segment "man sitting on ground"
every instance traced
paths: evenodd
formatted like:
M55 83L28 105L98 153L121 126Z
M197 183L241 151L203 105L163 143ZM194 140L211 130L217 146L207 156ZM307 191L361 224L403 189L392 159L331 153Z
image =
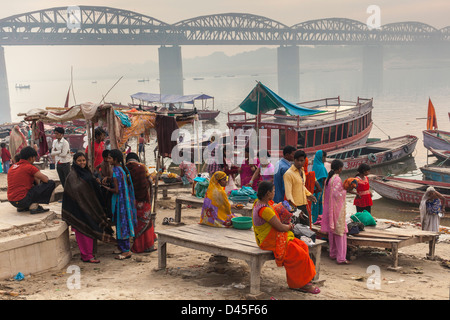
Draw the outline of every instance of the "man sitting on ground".
M16 207L18 212L28 211L32 214L47 212L50 209L45 209L38 204L49 204L51 196L56 186L54 181L50 179L37 168L33 164L37 156L37 152L30 146L29 146L22 149L20 153L20 161L11 166L7 176L8 187L7 192L8 201L15 207Z

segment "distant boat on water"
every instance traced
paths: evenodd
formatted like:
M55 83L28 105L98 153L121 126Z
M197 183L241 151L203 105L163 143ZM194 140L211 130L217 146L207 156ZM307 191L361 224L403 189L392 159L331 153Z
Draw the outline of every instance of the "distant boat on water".
M30 89L30 85L16 84L15 87L17 89Z
M138 82L149 82L149 79L139 79Z
M193 80L204 80L204 78L200 77L194 77Z

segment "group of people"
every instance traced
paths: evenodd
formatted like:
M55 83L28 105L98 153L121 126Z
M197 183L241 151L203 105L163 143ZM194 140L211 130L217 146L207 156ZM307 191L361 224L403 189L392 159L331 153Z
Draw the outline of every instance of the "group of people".
M135 253L150 252L156 250L154 246L156 238L152 218L151 202L152 182L150 175L146 166L140 162L140 158L136 153L130 152L126 156L118 149L109 150L104 148L105 131L98 128L95 132L94 153L94 171L90 170L87 164L87 148L85 153L79 152L74 155L72 167L67 177L64 191L62 207L62 217L74 230L81 254L81 258L84 262L99 263L100 261L94 257L94 239L116 243L118 250L114 251L118 260L129 259Z
M100 263L94 256L94 239L116 243L118 249L116 258L121 260L130 258L133 252L137 253L154 251L155 234L152 220L151 199L152 182L147 167L141 163L137 154L130 152L124 160L124 154L119 150L105 150L104 142L106 134L102 128L95 129L94 158L94 170L89 169L87 158L88 147L86 153L77 152L72 157L68 143L64 138L64 128L55 128L55 139L52 144L52 154L56 160L56 168L64 190L62 202L62 217L73 229L83 262ZM8 200L20 212L29 211L33 214L49 211L40 205L49 203L56 184L33 165L38 155L34 147L26 146L20 150L20 160L12 165L8 173Z

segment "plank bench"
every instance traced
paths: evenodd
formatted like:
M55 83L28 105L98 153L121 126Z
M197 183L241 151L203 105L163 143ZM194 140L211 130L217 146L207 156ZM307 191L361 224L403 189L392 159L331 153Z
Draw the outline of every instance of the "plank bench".
M192 183L188 185L184 186L182 182L166 183L163 181L158 181L158 191L161 190L162 190L163 196L162 200L168 200L171 198L169 197L168 196L168 191L169 189L192 188ZM153 184L153 190L155 190L155 184Z
M182 206L183 204L202 207L204 200L203 198L199 198L195 196L189 195L183 195L181 196L177 196L176 200L175 215L175 222L180 224L181 220L181 216ZM251 204L247 204L242 208L235 208L232 204L231 210L233 213L237 213L242 215L243 216L251 216L252 214L252 206Z
M216 228L198 224L194 224L162 230L158 232L158 269L166 269L167 243L202 251L217 255L226 256L230 258L245 260L248 264L250 268L250 294L256 294L260 293L260 282L261 270L264 263L269 260L274 260L274 254L270 251L262 250L257 246L253 230L240 230L232 228ZM316 266L316 275L314 280L319 279L321 248L324 241L316 239L316 245L309 247L310 255Z
M439 234L434 232L425 231L413 229L412 230L395 228L381 228L369 226L366 226L364 231L357 234L347 236L347 245L388 248L392 250L392 259L393 265L389 269L399 269L398 262L398 252L399 248L423 242L429 242L429 252L428 256L430 259L434 259L435 247ZM317 238L326 238L329 236L325 233L321 232L319 226L313 226L312 230L316 232Z

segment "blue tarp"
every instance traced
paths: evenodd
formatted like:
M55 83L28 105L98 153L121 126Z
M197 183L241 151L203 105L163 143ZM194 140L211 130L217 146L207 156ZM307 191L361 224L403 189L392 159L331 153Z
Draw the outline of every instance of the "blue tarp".
M256 86L244 100L239 106L243 110L248 113L255 115L258 114L258 108L260 113L266 113L270 111L275 109L284 108L287 113L291 115L306 116L326 112L321 110L314 110L296 105L285 100L279 96L263 84L259 82Z

